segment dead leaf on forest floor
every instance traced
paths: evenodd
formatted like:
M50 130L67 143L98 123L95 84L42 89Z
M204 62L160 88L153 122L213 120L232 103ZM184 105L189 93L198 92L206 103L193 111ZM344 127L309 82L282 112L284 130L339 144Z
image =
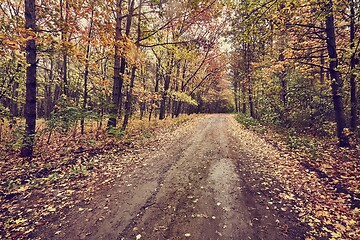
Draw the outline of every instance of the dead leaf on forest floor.
M263 139L274 147L273 154L269 154L269 151L265 151L268 155L265 159L271 162L274 167L273 171L277 177L282 183L286 191L279 194L280 198L288 202L293 203L294 209L297 213L300 220L308 225L311 229L308 239L360 239L360 152L358 148L349 149L337 147L335 140L329 141L327 139L315 138L303 140L311 144L303 144L300 149L295 149L286 142L287 136L285 132L276 132L268 128L266 132L262 134L246 131L246 134L253 134L252 138L258 138ZM257 145L253 143L262 141L260 140L255 140L250 144L252 148L256 147L261 148L261 144ZM307 137L299 135L297 141L302 141L301 137ZM316 140L316 145L311 142Z
M89 132L84 135L80 135L75 139L66 135L54 134L50 143L46 143L47 137L43 136L38 139L35 148L35 156L30 160L19 158L18 151L13 150L5 152L5 158L0 164L0 238L9 239L27 239L36 228L46 224L54 218L62 217L70 210L81 203L86 205L92 198L93 194L103 186L111 185L116 179L132 169L141 166L142 160L134 157L141 148L150 149L167 134L194 117L187 116L176 119L149 123L145 121L132 121L126 134L121 138L110 137L104 132L100 134L93 132ZM89 210L81 206L79 210Z

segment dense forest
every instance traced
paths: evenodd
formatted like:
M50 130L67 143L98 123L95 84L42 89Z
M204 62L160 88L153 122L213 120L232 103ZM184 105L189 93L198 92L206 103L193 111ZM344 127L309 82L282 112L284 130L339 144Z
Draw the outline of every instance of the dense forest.
M70 0L48 1L1 1L1 87L0 91L2 136L5 128L10 128L10 132L16 131L22 156L31 156L36 138L36 119L45 119L45 131L52 132L59 129L67 131L80 125L81 134L86 134L85 125L90 121L106 122L107 129L118 129L124 132L131 118L147 119L177 117L182 113L217 112L241 112L264 122L283 126L302 131L309 131L321 134L337 134L340 146L350 146L349 137L357 135L358 93L357 84L359 59L359 4L355 1L137 1L74 1Z
M358 239L360 199L359 183L360 133L359 127L360 29L360 4L357 0L85 0L0 0L0 202L6 211L0 211L0 237L16 238L20 235L27 236L34 230L32 224L57 211L52 202L56 197L64 197L58 204L63 207L70 197L81 191L79 184L109 183L108 176L117 176L117 169L133 170L138 162L119 160L121 154L143 150L146 142L153 143L152 137L171 132L183 124L203 117L203 128L210 131L208 126L243 136L246 148L251 152L255 142L264 139L282 153L273 165L286 172L283 186L291 182L292 173L300 182L286 198L303 207L302 217L312 232L307 239ZM198 147L216 148L223 145L215 143L220 139L233 139L219 133L219 139L213 138L198 139ZM258 135L235 129L231 114L245 127ZM17 199L23 198L34 210L26 212ZM38 191L44 191L36 201L30 197ZM62 189L61 195L55 196L49 189ZM296 191L300 192L298 199L292 196ZM248 165L254 164L248 156ZM188 128L195 132L194 124ZM201 114L228 113L216 115Z
M256 4L248 2L239 5L235 13L232 36L232 42L236 43L234 48L232 64L236 107L237 111L248 112L253 117L269 123L276 124L302 131L315 132L319 134L328 134L336 129L336 133L340 146L350 146L349 137L355 133L357 128L358 104L358 98L357 79L359 75L359 3L355 1L262 1Z
M22 156L30 156L35 139L36 126L35 119L45 119L49 133L61 127L69 128L81 124L81 134L85 133L86 121L101 121L108 119L106 124L108 129L119 128L123 132L132 116L150 120L154 118L164 119L168 116L177 116L181 113L232 111L231 94L226 81L226 58L220 50L222 42L219 40L227 20L223 17L224 5L216 1L201 2L195 1L112 1L104 3L100 1L52 1L2 1L1 6L1 110L2 124L24 132ZM21 122L22 117L26 119L26 123Z

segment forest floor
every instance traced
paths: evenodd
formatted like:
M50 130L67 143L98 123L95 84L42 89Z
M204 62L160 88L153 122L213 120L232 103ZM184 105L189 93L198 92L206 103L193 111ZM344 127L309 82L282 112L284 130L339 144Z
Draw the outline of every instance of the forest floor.
M1 234L4 238L57 239L330 239L358 239L360 235L359 230L359 209L356 189L346 189L347 183L352 184L352 175L358 172L357 166L348 169L347 176L342 177L341 187L335 188L333 182L328 179L328 173L318 169L313 161L304 162L305 157L282 148L282 144L245 128L235 120L233 115L200 115L145 139L133 141L131 146L121 151L105 151L101 154L89 155L77 158L75 162L81 162L81 166L72 170L73 178L62 181L49 174L45 177L47 185L31 188L24 184L19 186L15 192L6 192L1 195Z

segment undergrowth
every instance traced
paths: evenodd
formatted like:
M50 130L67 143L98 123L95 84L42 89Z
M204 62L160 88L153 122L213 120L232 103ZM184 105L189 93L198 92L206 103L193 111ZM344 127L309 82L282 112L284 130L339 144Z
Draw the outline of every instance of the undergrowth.
M262 125L259 121L252 117L245 114L239 113L235 116L235 117L237 121L243 125L247 128L259 133L262 134L266 133L267 130L265 126Z
M274 126L264 125L259 121L245 114L239 113L235 117L236 120L248 129L256 132L262 135L264 135L270 132L274 136L276 136L282 141L286 144L287 149L293 152L301 152L306 153L314 157L317 156L317 152L319 151L319 139L311 135L307 135L303 133L300 133L293 129L286 129L280 126Z

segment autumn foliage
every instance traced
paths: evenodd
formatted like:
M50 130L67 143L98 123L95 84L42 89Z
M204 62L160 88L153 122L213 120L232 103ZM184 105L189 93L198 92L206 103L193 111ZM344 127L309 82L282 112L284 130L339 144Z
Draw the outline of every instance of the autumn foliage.
M107 1L91 0L44 0L0 1L0 143L1 187L0 196L6 203L9 219L3 215L0 236L16 238L20 228L25 227L28 235L32 230L19 210L24 206L10 206L9 201L18 196L24 196L27 190L59 181L64 185L68 179L88 176L88 167L95 168L90 157L133 145L132 136L138 134L142 138L149 138L158 125L169 127L182 121L181 114L236 112L240 122L276 144L285 154L287 175L291 171L290 160L300 159L294 171L301 178L302 171L316 173L321 180L319 184L326 189L316 192L314 186L294 187L293 191L314 191L315 203L327 208L322 212L315 206L306 205L301 219L311 226L310 239L319 237L356 239L359 234L354 228L359 225L359 194L358 190L359 140L358 115L360 40L360 7L358 1L322 0L243 0L203 0L111 0ZM332 212L329 205L320 205L327 200L334 206L339 201L347 206ZM52 205L44 202L44 211L55 211ZM329 190L335 199L326 199ZM292 200L299 205L301 197ZM170 118L177 120L167 124Z

